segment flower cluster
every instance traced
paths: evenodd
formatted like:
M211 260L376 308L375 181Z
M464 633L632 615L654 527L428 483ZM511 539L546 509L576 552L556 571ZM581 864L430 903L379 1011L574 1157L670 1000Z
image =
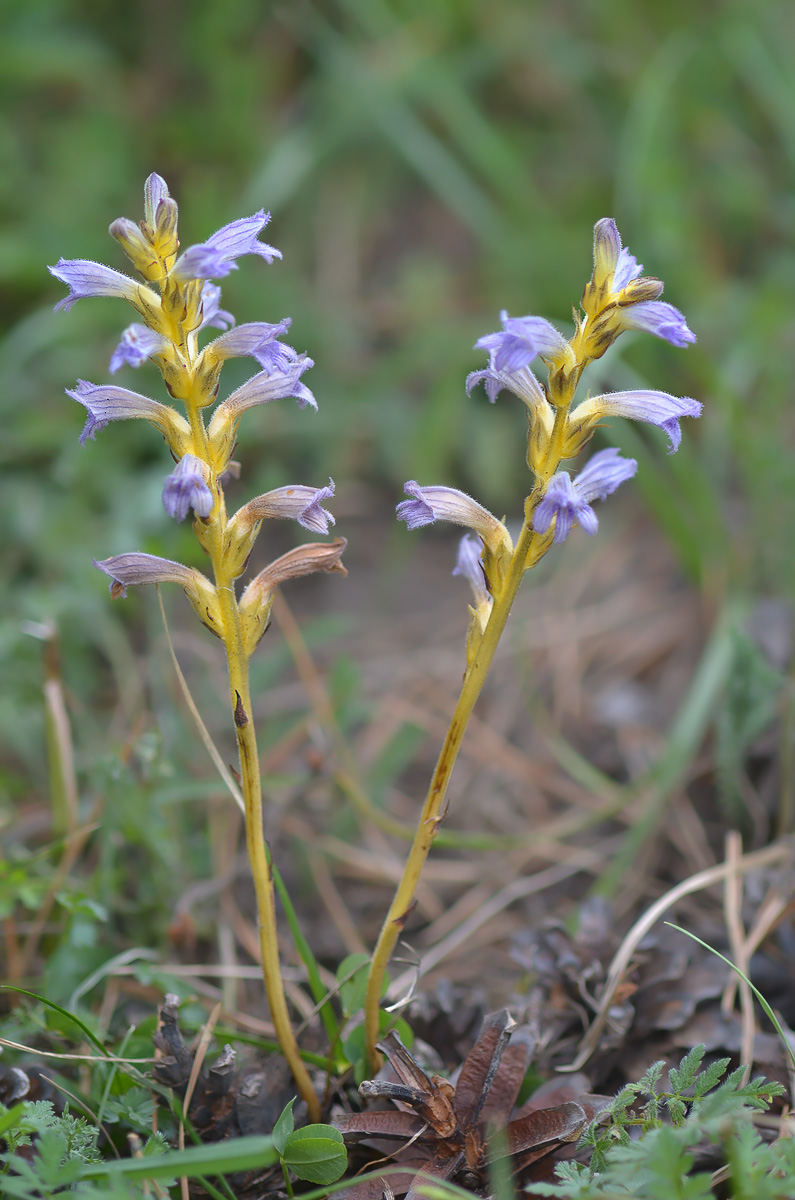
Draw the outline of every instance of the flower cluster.
M527 459L534 476L534 486L526 504L526 520L537 538L521 569L531 566L553 545L563 542L576 522L591 536L599 524L590 502L604 499L636 473L637 464L611 448L598 452L575 478L560 467L583 450L604 418L619 416L655 424L667 434L671 454L681 443L680 419L700 416L701 403L654 390L619 391L587 398L574 407L574 395L582 372L627 329L643 330L682 348L696 340L681 312L659 299L664 287L660 280L642 276L642 267L623 245L613 219L604 218L594 226L594 272L582 295L582 314L575 316L575 334L568 340L547 320L539 316L510 317L506 311L501 314L502 330L480 338L475 345L489 354L488 366L468 375L467 391L482 383L491 402L506 388L526 404L529 429ZM404 486L409 499L398 505L398 514L411 529L436 520L448 520L476 531L480 541L464 538L455 573L464 575L472 586L475 602L469 642L476 645L488 619L491 599L500 594L512 548L505 526L479 504L459 491L441 486L421 487L411 480ZM547 382L543 385L530 368L537 357L547 366Z
M292 518L311 531L327 535L334 518L321 503L334 495L334 484L318 489L301 485L279 488L251 501L229 520L226 511L221 479L229 469L241 415L247 410L281 398L293 397L301 408L317 408L313 394L301 380L313 361L280 340L290 329L290 320L236 324L233 316L220 307L220 288L212 280L228 276L242 256L255 254L270 264L282 254L258 238L270 218L264 210L226 225L206 240L179 253L177 205L160 175L151 174L144 188L144 220L139 224L121 217L109 229L145 283L89 260L61 260L49 271L69 287L69 294L55 306L68 311L78 300L98 296L123 298L139 318L125 329L108 366L112 374L123 366L138 368L149 359L160 369L170 397L185 404L185 416L172 406L115 384L96 384L81 380L66 393L84 407L88 416L79 440L84 444L113 420L144 419L157 428L177 463L164 482L162 500L168 514L181 522L192 510L196 533L218 572L235 579L243 570L264 518ZM141 553L127 553L94 564L111 577L111 595L124 595L127 584L167 581L180 582L204 623L218 634L221 622L214 584L190 567ZM341 570L342 538L333 544L306 547L303 559L272 564L249 586L248 601L240 610L248 615L247 645L252 648L265 625L275 582L311 570ZM260 370L216 406L206 427L202 413L216 401L222 365L231 357L253 357ZM213 327L223 332L200 348L199 334Z

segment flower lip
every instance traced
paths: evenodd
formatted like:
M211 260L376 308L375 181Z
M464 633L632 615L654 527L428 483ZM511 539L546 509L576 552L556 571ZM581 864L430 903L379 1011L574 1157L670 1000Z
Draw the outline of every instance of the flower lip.
M575 417L589 421L602 417L620 416L631 419L644 421L659 427L668 435L670 442L669 453L674 453L681 443L680 419L684 417L700 417L703 406L699 401L689 397L676 397L664 392L652 390L636 390L609 393L587 399L575 409Z
M566 471L559 472L550 479L545 494L535 511L532 525L537 532L546 533L555 519L554 543L560 545L566 538L576 520L590 537L598 530L598 520L589 502L597 499L603 500L617 489L622 482L634 476L637 470L637 460L622 458L616 448L610 448L596 453L573 481Z
M629 305L620 309L620 318L622 326L636 329L651 333L667 341L678 348L683 348L696 341L696 335L691 331L683 314L671 304L656 300L651 300Z
M405 483L404 490L409 499L399 503L396 508L398 519L405 520L410 531L439 520L446 521L469 528L477 532L491 551L509 545L510 539L504 525L496 517L467 494L455 489L441 485L422 487L413 479Z
M231 222L217 231L203 243L191 246L179 257L172 271L172 277L182 282L201 278L218 278L226 276L237 267L236 259L247 254L257 254L269 263L282 256L279 250L258 240L258 234L269 222L271 214L262 209L254 215Z
M47 267L51 274L70 288L70 293L55 305L54 311L69 311L78 300L94 296L116 297L123 298L133 303L138 297L140 286L135 280L109 267L87 260L78 259L68 260L61 258L56 265Z
M249 501L234 518L243 526L251 522L269 518L282 518L295 519L305 528L313 532L327 534L331 525L336 523L332 513L322 507L322 502L333 498L335 491L334 481L329 477L329 485L319 488L303 485L290 485L275 489Z
M189 435L190 430L187 421L173 409L149 398L115 385L96 385L79 379L75 389L67 389L65 393L89 410L86 424L80 436L80 442L83 446L88 438L93 439L109 422L127 419L147 419L169 438Z
M532 316L511 318L505 309L499 314L504 330L483 336L475 343L475 348L488 350L492 357L494 371L510 373L515 372L528 365L539 355L565 354L569 347L568 342L550 322L540 317Z
M461 576L467 579L472 589L476 605L491 603L492 599L488 586L481 555L482 549L482 544L479 538L467 533L461 540L459 544L456 566L451 573L455 576Z
M169 344L168 340L158 333L141 324L134 323L126 328L110 360L109 369L113 375L124 365L136 368L142 365L148 358L165 350Z
M192 454L185 454L165 481L162 494L162 502L168 514L178 521L183 521L191 507L197 516L206 518L211 514L214 502L212 492L207 483L207 469L204 463Z

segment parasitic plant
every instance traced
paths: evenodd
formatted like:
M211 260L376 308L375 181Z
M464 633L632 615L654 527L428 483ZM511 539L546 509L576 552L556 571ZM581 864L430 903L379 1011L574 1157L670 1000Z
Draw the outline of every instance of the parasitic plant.
M71 290L56 308L70 309L82 297L107 296L126 299L139 318L126 328L109 364L112 373L123 365L138 367L149 359L159 368L169 396L183 405L185 416L175 408L119 386L81 381L68 393L88 411L80 442L93 438L110 420L145 419L161 433L176 463L163 486L163 503L168 514L181 522L192 509L194 532L211 565L213 580L193 567L141 552L122 553L94 564L110 578L111 597L125 596L128 584L178 582L202 623L223 642L228 664L232 715L238 744L247 847L255 887L263 976L274 1029L312 1121L319 1120L319 1103L291 1027L280 967L270 852L264 838L261 781L249 683L249 658L267 628L276 587L288 579L317 572L341 572L345 539L302 545L281 556L258 573L238 596L235 582L243 573L264 519L290 517L312 532L326 534L333 517L323 506L335 487L288 486L254 498L230 516L225 503L224 478L238 469L232 460L240 419L247 410L280 398L293 397L301 408L317 404L301 378L313 361L279 340L290 328L290 320L240 324L220 306L220 289L213 281L237 269L237 258L254 253L270 264L282 254L258 239L270 216L263 211L226 225L206 240L179 253L176 204L161 176L151 174L144 185L144 220L139 224L120 217L109 228L144 282L88 260L61 260L49 270ZM220 376L227 358L253 357L260 370L216 406ZM222 332L201 347L201 333L213 328Z
M469 375L467 389L482 383L492 403L503 388L512 392L527 406L527 462L532 478L521 529L515 544L504 524L468 495L446 486L422 487L413 479L404 485L408 499L398 505L398 515L412 529L443 519L473 530L462 539L455 571L469 580L474 597L466 647L466 667L461 691L433 774L404 871L379 936L370 967L365 1006L366 1045L371 1071L378 1069L379 1007L386 968L412 907L419 878L446 809L448 784L470 715L481 690L525 572L535 566L553 545L563 542L576 522L591 536L599 526L591 502L604 499L636 473L637 464L611 448L599 451L574 478L561 464L581 453L604 418L619 416L648 422L665 430L673 453L681 442L680 418L700 416L701 403L654 390L619 391L586 398L575 405L575 394L586 367L601 356L628 328L649 332L681 348L696 340L681 312L661 299L662 281L641 275L642 267L623 245L613 219L603 218L594 227L593 275L583 291L580 314L574 312L574 334L567 340L548 320L535 316L513 318L501 313L502 330L480 338L475 347L489 352L488 366ZM546 383L539 380L529 367L539 357L548 369Z

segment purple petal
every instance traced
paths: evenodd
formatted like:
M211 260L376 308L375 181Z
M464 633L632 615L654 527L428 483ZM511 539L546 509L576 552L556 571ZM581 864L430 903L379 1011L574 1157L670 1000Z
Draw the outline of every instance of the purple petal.
M162 201L170 199L169 189L164 179L156 173L152 172L146 180L144 187L144 207L145 219L152 229L157 228L158 209Z
M199 517L208 517L213 509L213 495L206 481L207 468L198 458L191 454L186 453L165 481L162 494L163 504L168 514L179 521L184 520L191 507Z
M242 508L237 516L240 526L246 526L249 522L271 518L296 519L302 526L311 531L323 534L329 533L329 525L336 524L333 516L321 503L333 497L335 489L334 481L330 478L328 486L318 488L302 485L290 485L276 489L255 498Z
M620 252L614 274L612 288L615 293L624 289L627 285L641 275L643 267L627 249L623 248Z
M128 365L135 368L139 367L150 357L162 352L169 344L166 338L145 326L141 324L132 324L125 329L121 339L110 360L109 370L113 374L123 365Z
M481 553L483 548L480 538L467 534L460 540L456 566L451 573L466 578L470 584L477 605L490 602L492 598L488 589Z
M190 587L198 573L180 563L141 552L134 552L111 557L105 560L92 560L93 564L111 578L110 592L113 599L126 596L126 586L131 585L165 582L175 582L184 587Z
M282 258L281 252L269 245L258 240L258 234L270 221L270 214L263 209L252 216L234 221L223 227L204 242L190 247L180 256L172 272L172 277L182 282L200 278L219 278L225 276L236 267L235 259L247 254L257 254L271 264L275 258Z
M294 397L301 408L310 405L316 409L317 405L312 392L301 383L300 378L304 371L313 366L313 360L301 356L286 369L274 371L264 370L255 375L229 396L215 411L208 430L211 439L222 425L230 419L237 419L241 413L253 407L281 398Z
M202 321L199 328L213 327L223 329L227 329L235 325L235 317L227 311L220 308L221 288L209 280L205 280L202 287L201 297L202 305Z
M291 325L291 318L286 318L276 324L261 322L246 323L232 329L218 337L205 348L222 360L230 357L253 356L267 372L279 371L284 372L299 358L295 350L278 342L277 338L288 331Z
M669 453L675 453L681 442L681 431L679 422L682 417L700 417L702 410L701 403L689 397L676 397L664 392L649 390L615 392L588 399L574 411L578 417L595 416L620 416L653 424L663 429L670 439Z
M559 472L550 479L544 497L534 512L533 527L537 532L546 533L555 519L554 543L559 544L566 539L575 520L580 520L587 509L592 520L586 517L587 525L592 526L596 519L587 502L578 495L567 472Z
M642 330L653 334L678 347L682 348L696 341L696 337L689 328L683 314L672 305L661 301L646 301L627 306L620 310L621 324L626 327Z
M51 274L70 288L70 294L55 305L54 312L63 309L67 312L78 300L93 296L106 296L123 298L133 303L138 299L140 285L131 278L106 266L87 260L66 260L61 258L55 266L47 267Z
M404 484L404 491L411 498L396 505L398 519L406 521L409 531L440 520L448 521L475 530L489 546L496 542L504 543L507 533L501 522L472 498L463 492L444 486L421 487L413 480Z
M493 354L492 365L497 372L514 372L528 365L538 356L565 352L568 348L568 343L554 326L543 318L531 316L511 319L504 309L500 314L504 331L482 336L475 344L475 348L485 349Z
M114 385L95 385L83 380L78 380L75 390L65 389L67 394L88 409L88 417L79 441L83 445L88 438L93 438L108 422L127 419L146 419L156 426L165 436L181 433L188 437L190 430L187 421L172 409L149 398Z
M485 388L489 402L494 403L500 391L506 386L501 375L490 367L481 370L470 372L466 380L466 391L468 396L474 387L482 383Z
M580 472L574 481L574 487L580 498L587 502L598 499L603 500L615 491L622 483L635 475L637 471L637 460L623 458L615 447L611 447L595 454Z

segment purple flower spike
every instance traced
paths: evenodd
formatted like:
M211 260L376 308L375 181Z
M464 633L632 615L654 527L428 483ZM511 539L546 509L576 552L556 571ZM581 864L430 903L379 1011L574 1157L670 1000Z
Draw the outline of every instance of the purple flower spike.
M121 366L126 365L136 368L140 366L150 357L165 350L169 344L166 338L141 324L132 324L125 329L110 361L109 369L112 374L117 372Z
M482 336L475 344L475 348L486 349L492 356L492 367L498 372L512 373L528 365L539 355L564 354L569 350L568 343L554 326L543 318L532 316L511 319L504 309L500 315L504 331Z
M250 217L234 221L214 233L206 242L189 247L178 259L172 272L173 279L185 282L195 279L218 278L228 275L236 266L236 259L247 254L257 254L270 263L283 256L277 249L258 240L258 235L270 220L270 214L263 209Z
M534 513L533 526L536 531L545 534L555 519L554 543L561 544L566 538L576 520L590 537L598 530L598 520L590 504L592 500L605 498L636 473L637 461L622 458L615 447L596 453L573 482L567 472L559 472L550 480L543 498Z
M70 288L70 294L55 305L54 311L64 310L68 311L78 300L94 296L120 297L134 304L138 297L140 286L131 278L106 266L85 259L67 260L61 258L55 266L47 267L51 274Z
M463 537L459 545L457 563L451 574L466 578L472 588L476 606L490 603L492 599L488 589L481 555L482 545L480 539L468 534Z
M168 514L179 522L183 521L192 507L197 516L208 518L213 509L213 495L206 481L207 468L197 457L186 453L165 481L162 494L163 504Z
M681 443L680 419L684 417L700 417L702 410L701 402L689 397L676 397L664 392L649 390L614 392L588 399L575 409L575 416L580 419L585 418L620 416L653 424L662 429L670 439L669 453L674 453Z
M620 310L621 326L646 331L667 341L676 347L683 348L696 341L696 336L689 328L683 314L671 304L659 301L645 301L628 306Z
M88 418L80 437L80 442L83 446L88 438L93 439L108 422L127 419L146 419L156 426L167 438L180 435L189 436L190 429L186 420L169 407L124 388L113 385L95 385L79 379L75 390L65 389L67 394L88 409Z
M202 321L199 328L213 327L225 330L235 325L235 318L231 313L220 308L221 287L205 279L202 288L201 296L202 306Z
M328 534L330 525L336 524L332 513L322 507L322 503L332 498L335 491L334 481L330 478L328 486L318 488L302 485L291 485L272 490L250 501L236 515L235 520L242 529L262 519L277 518L295 519L305 528L315 533Z
M126 597L126 586L152 583L175 582L186 588L192 588L199 573L177 562L141 552L132 552L111 557L105 560L92 560L92 564L111 578L110 593L112 598Z

